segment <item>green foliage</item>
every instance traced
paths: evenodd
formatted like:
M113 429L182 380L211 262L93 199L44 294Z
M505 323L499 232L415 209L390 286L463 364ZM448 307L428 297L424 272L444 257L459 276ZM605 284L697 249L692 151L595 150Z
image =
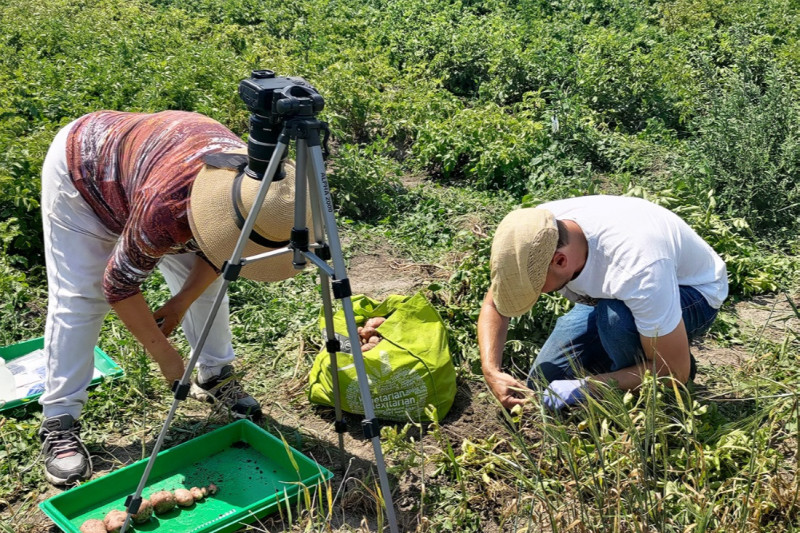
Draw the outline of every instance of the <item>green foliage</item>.
M800 215L800 104L798 100L800 93L786 76L770 66L766 72L755 72L751 65L745 65L741 71L734 71L724 76L716 90L707 114L697 119L699 133L695 149L700 182L718 191L719 204L726 214L745 218L758 234L786 237L796 232Z
M722 414L716 403L696 396L667 378L654 379L648 374L637 393L622 393L602 386L591 400L567 413L551 413L535 402L505 414L508 430L477 437L465 437L457 448L435 422L429 429L435 446L424 447L400 445L396 440L388 439L389 453L401 453L406 461L434 466L423 493L435 531L463 528L472 519L463 508L464 494L495 495L482 504L501 516L501 525L570 532L577 523L588 531L605 531L610 523L635 523L640 531L681 532L688 524L702 531L734 530L739 531L791 531L790 522L796 518L792 484L781 481L792 476L791 469L775 446L792 441L792 430L781 429L784 420L797 420L796 395L786 398L767 398L752 409L735 410L730 418ZM746 386L735 389L734 397L743 400L757 391Z
M531 169L532 154L540 153L547 143L546 124L542 119L542 100L532 97L518 107L513 113L509 113L495 104L486 104L478 108L464 109L446 121L431 121L421 127L414 148L415 154L420 163L445 177L466 180L481 188L494 189L504 189L518 195L524 192Z
M342 146L337 150L334 163L331 167L329 178L333 200L338 213L342 216L365 220L373 220L384 215L395 207L395 202L401 202L404 190L399 181L400 170L397 161L385 154L388 150L385 142L377 141L364 147L347 144Z
M0 272L0 338L0 345L12 344L31 337L33 333L41 328L44 315L44 305L41 300L45 294L35 268L32 276L25 257L10 254L11 245L19 236L21 231L15 217L0 222Z

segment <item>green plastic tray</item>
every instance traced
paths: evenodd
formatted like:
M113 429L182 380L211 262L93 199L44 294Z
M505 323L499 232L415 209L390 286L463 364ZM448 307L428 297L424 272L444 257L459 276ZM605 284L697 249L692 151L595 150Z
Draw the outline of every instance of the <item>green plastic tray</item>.
M279 507L295 501L304 487L313 490L333 476L331 472L248 420L240 420L158 454L143 494L145 498L158 491L205 486L212 482L218 486L218 492L190 507L155 516L147 523L130 527L128 531L150 531L184 533L219 532L235 531L258 518L277 511ZM145 459L41 502L40 507L65 533L78 533L83 522L91 518L102 519L112 509L124 510L126 497L135 492L147 463Z
M122 376L125 372L102 350L95 345L94 352L94 366L103 375L92 379L90 386L98 385L105 378L115 379ZM7 362L28 354L44 347L44 338L40 337L4 347L0 347L0 356ZM40 397L42 393L36 393L23 398L14 400L3 404L0 401L0 412L22 406L26 406Z

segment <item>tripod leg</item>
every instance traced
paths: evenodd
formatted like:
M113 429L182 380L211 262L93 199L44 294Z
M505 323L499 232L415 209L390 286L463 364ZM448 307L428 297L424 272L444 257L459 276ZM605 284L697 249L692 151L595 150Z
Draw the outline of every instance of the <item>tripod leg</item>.
M330 357L335 413L335 422L334 427L338 434L342 470L344 470L345 464L344 439L343 434L346 428L342 413L338 373L337 352L341 350L340 342L336 337L333 325L333 309L331 295L330 279L327 273L319 268L320 281L326 327L326 347ZM308 178L312 175L307 171L307 142L299 137L297 141L297 182L303 182L303 187L296 190L296 200L295 213L305 212L305 185L308 185L311 193L311 207L314 226L314 241L318 243L325 243L325 223L321 215L321 205L319 201L319 192L315 181ZM305 221L304 218L296 220L296 227Z
M333 293L336 298L341 300L346 319L349 339L358 339L358 335L352 302L350 298L351 292L335 220L331 197L320 146L319 129L309 134L308 157L316 186L318 191L324 196L322 215L325 223L334 269ZM388 521L392 533L398 533L398 527L393 505L392 494L380 441L380 434L374 415L374 407L360 345L358 342L351 342L354 365L356 369L365 417L362 425L365 434L372 442Z
M336 336L333 323L333 308L331 296L331 287L329 274L320 268L319 272L324 315L326 327L326 348L329 354L335 414L335 420L334 427L338 435L340 454L340 466L343 473L346 466L344 443L344 434L346 427L342 409L338 371L337 352L341 351L341 343ZM322 206L319 188L311 172L306 172L304 176L308 183L309 188L314 232L314 242L321 244L326 244L325 233L325 223L322 217ZM300 162L303 162L302 168L306 169L307 145L305 140L297 139L298 177L301 167ZM324 260L328 259L329 248L323 248L320 254ZM354 339L350 339L351 346Z
M327 340L326 345L330 358L330 365L331 371L335 413L335 420L334 427L338 435L338 439L340 452L340 466L343 473L346 467L344 444L344 434L347 425L344 419L341 404L340 387L338 373L337 351L340 349L340 342L335 336L333 325L333 311L331 297L330 281L328 277L324 272L320 271L320 279L326 325L326 330Z

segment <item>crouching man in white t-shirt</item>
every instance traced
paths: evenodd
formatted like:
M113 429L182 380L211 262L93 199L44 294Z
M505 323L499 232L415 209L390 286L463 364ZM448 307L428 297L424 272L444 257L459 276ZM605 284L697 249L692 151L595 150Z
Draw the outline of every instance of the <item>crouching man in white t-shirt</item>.
M478 321L478 336L483 372L488 385L504 407L509 408L524 402L524 385L500 367L510 317L522 315L532 307L541 292L559 291L576 305L566 315L562 316L532 366L527 385L549 382L542 401L554 410L580 401L590 393L591 381L612 383L626 391L638 387L645 371L654 367L659 376L671 375L683 383L694 377L695 367L688 343L708 331L728 293L726 266L717 253L674 213L640 198L609 196L589 196L556 201L509 213L496 230L491 253L491 287L485 298Z

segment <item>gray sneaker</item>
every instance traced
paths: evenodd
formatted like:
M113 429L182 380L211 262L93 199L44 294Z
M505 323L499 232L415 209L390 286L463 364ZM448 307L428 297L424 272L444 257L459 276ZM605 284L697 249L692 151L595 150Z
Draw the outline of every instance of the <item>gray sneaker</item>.
M80 425L69 413L48 418L43 422L38 434L42 441L42 452L45 457L45 478L54 485L64 485L73 484L91 477L92 471L92 464L90 455L80 438Z
M248 418L254 421L260 420L262 416L260 404L250 395L244 391L242 387L235 378L233 365L225 365L219 375L205 382L200 382L195 374L190 389L190 394L193 398L211 403L219 403L226 407L234 418Z

